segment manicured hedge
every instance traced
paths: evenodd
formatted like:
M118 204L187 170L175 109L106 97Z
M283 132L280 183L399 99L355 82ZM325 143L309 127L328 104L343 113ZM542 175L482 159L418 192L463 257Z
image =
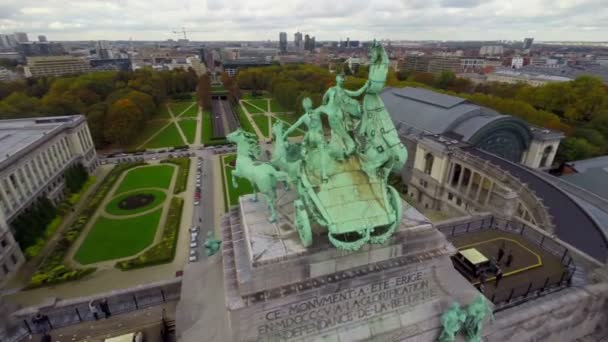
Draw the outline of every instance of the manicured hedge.
M167 263L171 262L174 258L178 239L179 228L181 223L182 210L183 206L183 199L176 197L172 197L161 239L159 242L140 255L134 258L115 263L115 267L124 271L139 268Z
M178 194L186 190L187 186L190 164L190 158L186 157L180 157L176 158L167 159L160 162L163 163L169 163L173 164L178 165L178 171L177 178L174 190L174 194Z
M56 284L79 279L95 271L95 267L81 268L72 268L63 264L65 257L73 243L79 235L120 176L125 170L144 164L142 161L138 163L126 163L115 166L105 178L93 194L88 200L87 204L69 228L65 231L53 250L46 258L31 278L27 287L28 289Z

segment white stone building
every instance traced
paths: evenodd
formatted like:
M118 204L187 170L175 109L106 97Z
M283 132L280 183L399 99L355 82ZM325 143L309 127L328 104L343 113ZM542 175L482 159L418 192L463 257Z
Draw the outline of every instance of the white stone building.
M39 198L46 197L56 203L63 198L64 188L64 173L67 168L79 162L91 173L98 165L94 145L84 115L66 116L3 120L0 121L0 285L25 261L22 253L14 238L9 223Z

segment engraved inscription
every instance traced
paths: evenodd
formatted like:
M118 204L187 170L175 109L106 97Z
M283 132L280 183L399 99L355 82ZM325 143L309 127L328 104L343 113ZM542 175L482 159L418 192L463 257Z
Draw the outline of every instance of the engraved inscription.
M281 341L313 335L337 328L344 325L359 321L364 321L389 312L404 308L410 308L438 297L438 291L428 271L414 271L357 287L347 289L331 294L313 297L309 299L276 307L263 312L258 318L257 332L258 340L263 341L269 340Z

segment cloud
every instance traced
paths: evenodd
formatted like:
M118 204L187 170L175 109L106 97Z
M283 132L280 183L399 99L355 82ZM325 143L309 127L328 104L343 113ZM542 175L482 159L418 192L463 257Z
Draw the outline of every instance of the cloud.
M51 40L129 39L161 40L182 37L173 30L183 27L193 32L188 36L196 40L278 40L278 31L287 31L290 38L297 29L315 36L318 41L350 38L364 40L373 38L404 39L472 40L519 39L533 33L537 40L605 40L603 33L607 32L608 10L604 0L351 0L330 1L325 0L134 0L2 0L0 7L0 33L25 31L33 35L46 34Z

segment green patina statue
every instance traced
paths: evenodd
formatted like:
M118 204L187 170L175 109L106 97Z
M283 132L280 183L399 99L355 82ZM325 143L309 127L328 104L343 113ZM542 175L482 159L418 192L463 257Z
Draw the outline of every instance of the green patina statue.
M212 256L216 254L219 251L221 243L221 240L215 239L212 232L210 230L207 235L207 238L204 243L205 251L207 256Z
M483 295L478 295L473 302L468 305L465 310L467 315L466 320L464 326L467 338L467 342L481 342L481 335L483 327L483 323L488 314L490 315L490 319L493 320L494 318L492 311L487 301Z
M272 127L274 142L271 161L265 164L259 160L259 146L254 136L239 130L228 135L228 140L237 144L237 165L232 174L235 187L235 177L245 177L267 197L270 214L270 221L274 222L277 217L274 206L277 181L287 180L296 193L293 222L299 234L302 244L307 247L313 243L313 231L320 233L326 231L330 242L339 249L357 250L367 243L385 243L401 223L402 201L396 190L388 185L387 179L390 172L400 170L407 158L407 151L400 141L395 128L379 95L385 83L388 70L388 58L382 46L375 41L370 51L370 65L368 82L358 90L353 91L343 88L344 75L337 75L335 86L327 90L323 97L323 104L314 109L310 98L305 98L302 104L305 112L297 122L288 128L279 120ZM301 142L292 142L287 138L293 131L304 126L307 132ZM327 140L322 122L323 114L327 117L331 135ZM363 106L357 99L363 95Z
M458 303L454 303L441 315L441 322L443 329L437 340L439 342L453 342L457 334L463 329L466 334L466 342L480 342L484 319L490 314L490 319L493 319L492 311L486 298L482 295L478 295L466 308L462 309Z
M466 319L466 312L462 309L458 303L454 302L441 316L441 323L443 327L442 332L437 341L440 342L451 342L455 341L455 337L461 329Z
M239 128L226 136L227 140L237 145L237 155L235 168L232 172L232 181L233 187L237 188L238 184L235 177L241 177L246 179L251 183L254 190L254 200L257 201L257 194L259 190L266 198L270 213L269 222L275 222L277 218L275 207L276 191L278 181L285 181L289 178L285 172L277 170L272 165L258 161L261 153L257 138L254 134L248 133Z

